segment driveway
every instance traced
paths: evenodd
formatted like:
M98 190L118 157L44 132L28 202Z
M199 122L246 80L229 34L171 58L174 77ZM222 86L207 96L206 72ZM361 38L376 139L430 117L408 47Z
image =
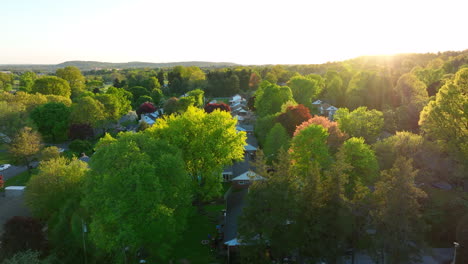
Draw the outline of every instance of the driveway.
M16 197L4 197L0 195L0 236L3 232L3 229L4 223L14 216L30 216L30 211L28 210L24 204L23 198L22 196Z

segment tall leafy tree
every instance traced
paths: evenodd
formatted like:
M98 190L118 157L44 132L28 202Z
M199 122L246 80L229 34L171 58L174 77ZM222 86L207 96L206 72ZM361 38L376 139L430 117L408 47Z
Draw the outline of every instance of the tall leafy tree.
M37 78L37 75L33 72L27 71L29 72L24 72L20 77L20 88L21 90L26 92L30 92L34 83L34 82Z
M42 148L42 140L38 132L34 131L29 127L25 127L20 130L18 134L14 137L9 147L9 151L12 155L12 156L16 158L20 164L27 165L29 170L30 166L29 165L35 156L39 153Z
M432 101L425 107L421 113L421 118L419 122L424 135L431 139L443 141L455 155L458 161L462 164L468 160L468 144L467 140L468 134L468 118L467 114L468 104L468 68L464 68L456 73L454 82L449 83L443 86L436 95L436 99Z
M249 245L241 248L241 258L249 263L270 263L271 259L276 260L281 260L290 255L292 251L296 249L298 245L297 233L295 231L296 219L299 209L297 205L297 194L298 190L294 184L294 179L291 174L289 157L287 151L281 151L278 158L278 162L275 165L275 170L268 172L266 162L263 158L263 153L259 151L254 167L256 173L267 179L262 181L255 181L249 188L249 193L247 197L247 205L244 209L239 221L239 229L240 237ZM270 259L266 258L267 247L270 254Z
M285 103L293 99L292 93L290 88L286 86L280 86L263 81L258 90L257 89L255 104L256 112L259 117L263 117L267 115L274 114L281 111L281 106Z
M64 79L65 80L69 83L71 90L71 95L72 97L76 97L80 95L81 93L85 91L86 85L86 79L82 74L79 68L78 68L74 66L68 66L64 68L56 70L56 75L60 78Z
M34 84L31 89L33 93L40 93L46 95L58 95L66 97L70 97L71 93L71 89L69 83L65 80L64 79L53 76L45 76L35 80Z
M186 94L189 96L193 97L195 99L195 103L194 106L199 107L203 107L204 103L204 91L200 89L196 89L191 91L190 91Z
M278 115L277 120L277 122L281 123L288 133L289 136L292 137L297 127L298 126L304 122L312 118L309 108L308 108L301 104L293 106L288 106L285 111Z
M181 238L180 234L185 228L188 215L192 200L190 179L184 169L184 164L181 153L176 147L172 146L161 140L149 137L145 134L140 133L136 134L129 133L120 135L118 139L100 145L90 162L91 172L86 178L84 193L82 204L92 216L90 224L90 238L101 251L115 256L115 260L124 258L123 251L126 247L129 255L135 255L138 250L143 247L149 254L148 259L154 261L162 261L167 259L173 249L174 243Z
M298 134L301 130L307 127L312 124L320 125L328 130L329 135L327 139L327 143L332 151L335 153L342 144L348 137L348 135L340 130L337 122L331 121L327 118L323 116L315 116L299 125L295 130L294 135Z
M291 157L294 164L293 168L296 170L296 174L304 176L308 173L312 165L317 164L322 168L327 168L330 163L331 159L326 141L328 136L328 133L326 129L319 125L312 124L302 130L291 139Z
M413 168L411 160L400 157L398 157L392 169L381 172L381 179L376 185L375 196L376 206L372 213L376 226L376 237L375 246L377 247L378 257L385 258L387 263L407 263L419 258L420 248L422 244L424 225L422 220L420 200L427 196L424 192L415 186L414 180L417 173Z
M10 73L5 73L1 72L0 75L0 91L4 91L8 92L8 91L12 90L13 79L13 75Z
M25 195L25 202L31 210L34 216L44 220L48 220L62 208L68 199L75 199L81 195L81 187L86 173L89 169L86 163L77 159L70 160L64 157L59 157L46 161L42 161L40 165L38 174L33 175L28 183Z
M348 197L352 199L357 186L366 186L373 185L378 175L379 169L377 159L374 152L369 145L365 144L363 138L350 138L341 146L339 151L342 153L347 164L351 164L352 167L348 170L346 172L349 178L346 187Z
M97 100L89 96L85 96L80 98L72 107L71 115L70 116L71 123L88 124L94 126L98 125L102 121L104 120L106 116L105 109L104 105Z
M318 98L317 97L321 92L322 88L318 80L313 79L302 76L295 76L288 81L288 85L291 89L295 101L306 106L310 106L311 100Z
M421 111L427 103L428 99L428 95L426 85L418 79L415 75L411 74L404 74L399 78L395 89L400 98L401 106L397 110L398 119L399 125L400 130L407 130L411 131L418 132L418 124L420 116Z
M426 89L426 85L418 79L415 75L409 73L403 75L399 78L395 89L399 96L402 104L405 105L420 101L428 100L428 94Z
M359 107L351 112L346 108L339 108L335 114L334 118L339 125L340 129L349 135L353 137L363 137L367 143L372 143L376 141L381 132L384 122L383 113L377 110L367 110L367 107Z
M127 91L122 88L109 87L106 92L106 94L110 94L116 97L119 103L118 104L118 116L122 116L126 114L132 109L131 107L131 103L133 99L133 94L128 91Z
M325 80L326 84L324 91L325 95L325 97L331 104L336 106L339 107L343 107L345 106L346 96L346 87L342 79L338 73L339 72L333 71L328 71L325 76Z
M58 140L62 140L66 138L66 134L69 122L70 108L61 103L48 103L34 109L31 113L31 117L35 123L38 128L38 130L43 136L43 138L52 140L54 142Z
M164 85L164 79L165 81L164 72L163 73L162 69L158 72L157 77L158 81L160 85L160 87L163 87Z
M156 89L160 89L161 87L161 86L157 78L155 77L150 77L148 80L148 90L152 91L152 90Z
M176 146L182 150L185 166L201 198L206 199L218 195L221 188L219 177L223 167L232 163L233 160L239 160L243 159L244 148L246 137L245 132L236 132L236 121L231 117L230 113L223 111L216 111L209 114L203 110L193 107L189 107L186 112L178 116L172 115L165 119L158 119L156 123L149 129L144 131L153 137L163 139Z
M267 135L264 148L264 152L268 161L272 161L277 159L280 149L287 150L289 147L289 143L290 139L285 128L279 123L276 123Z

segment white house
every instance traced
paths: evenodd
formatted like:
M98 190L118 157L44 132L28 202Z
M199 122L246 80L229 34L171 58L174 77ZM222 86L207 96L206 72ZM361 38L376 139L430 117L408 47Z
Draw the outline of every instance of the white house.
M140 123L141 122L145 122L151 126L155 123L158 118L163 115L164 111L162 108L152 113L146 113L141 115Z
M333 120L334 115L338 109L339 108L333 107L335 106L331 106L326 109L326 110L328 113L328 118L331 120Z
M232 104L236 103L240 103L242 101L242 97L238 94L237 94L235 95L234 95L230 101Z

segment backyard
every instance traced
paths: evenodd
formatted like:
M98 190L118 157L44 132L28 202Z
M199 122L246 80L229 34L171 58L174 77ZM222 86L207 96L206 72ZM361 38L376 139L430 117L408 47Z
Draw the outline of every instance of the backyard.
M188 228L185 233L180 237L184 238L175 246L176 250L174 258L178 261L174 263L208 264L211 263L218 263L215 251L211 252L210 249L210 245L203 245L201 240L207 240L209 234L214 237L217 231L216 228L218 218L222 209L224 209L224 204L216 204L214 205L206 205L193 210L192 215L188 221Z

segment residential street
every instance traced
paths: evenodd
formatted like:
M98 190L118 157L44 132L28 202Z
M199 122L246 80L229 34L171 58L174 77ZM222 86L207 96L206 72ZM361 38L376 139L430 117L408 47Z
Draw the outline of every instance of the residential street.
M11 167L5 170L0 172L1 175L3 175L5 181L17 175L26 171L27 170L27 166L16 166L12 165ZM68 150L68 146L70 142L64 142L66 143L56 144L45 144L48 146L55 146L59 148L63 148L64 150ZM33 162L32 161L31 166L36 167L39 165L39 162ZM0 151L5 152L7 151L5 150L0 150Z
M5 181L27 170L27 166L14 166L12 165L11 167L1 172L0 173L1 174L3 175Z

